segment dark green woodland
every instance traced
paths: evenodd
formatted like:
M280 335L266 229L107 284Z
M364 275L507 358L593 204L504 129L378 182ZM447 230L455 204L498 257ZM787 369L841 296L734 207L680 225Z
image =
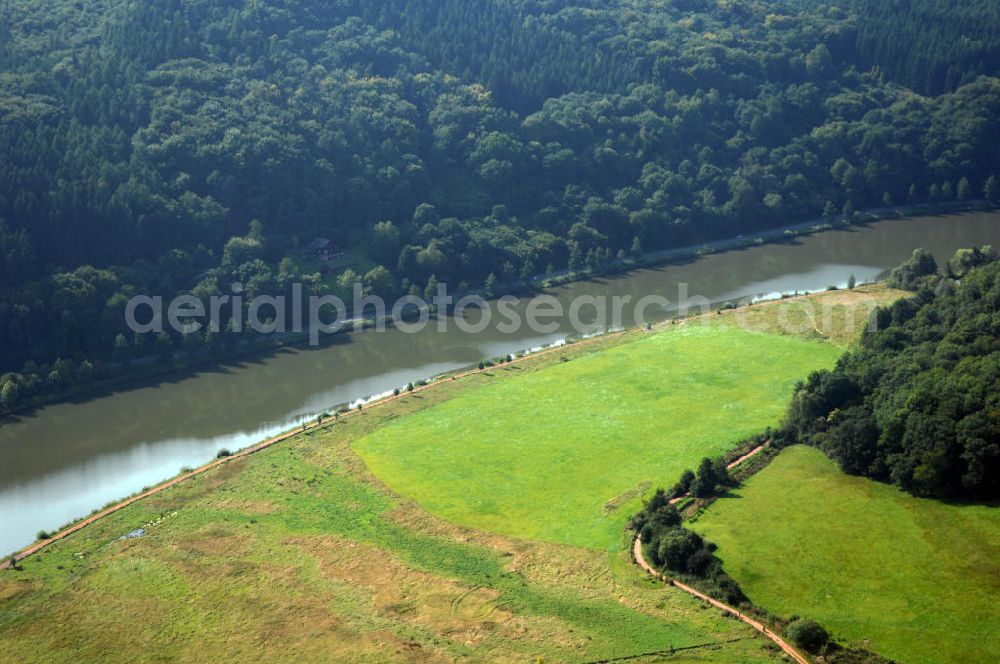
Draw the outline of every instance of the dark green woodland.
M596 270L630 256L811 220L849 220L863 208L1000 198L1000 82L997 78L1000 20L995 2L873 2L651 0L270 0L1 0L0 15L0 364L8 409L21 400L119 372L135 361L182 352L213 353L234 343L228 334L136 336L124 326L124 304L135 294L213 296L240 281L250 294L283 294L297 281L314 293L347 294L354 281L382 297L424 292L440 281L462 291L556 272Z

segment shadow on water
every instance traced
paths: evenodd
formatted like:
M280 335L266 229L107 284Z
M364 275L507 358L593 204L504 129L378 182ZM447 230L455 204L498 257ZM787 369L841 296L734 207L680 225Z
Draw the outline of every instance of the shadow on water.
M258 366L262 366L275 359L300 352L319 351L338 346L347 346L354 342L353 336L362 331L340 333L321 337L319 344L311 345L306 341L284 342L279 345L233 353L225 357L206 357L194 360L181 366L166 366L161 370L148 375L122 378L109 385L72 394L54 401L28 406L13 413L0 415L0 426L13 425L34 417L54 403L81 405L105 399L141 388L156 388L179 384L208 375L230 375Z

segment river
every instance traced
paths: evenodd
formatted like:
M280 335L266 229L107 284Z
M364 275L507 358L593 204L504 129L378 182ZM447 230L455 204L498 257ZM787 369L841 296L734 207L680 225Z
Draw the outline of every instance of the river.
M467 334L452 324L442 333L434 323L420 333L408 334L395 330L339 335L331 344L315 349L287 349L167 377L138 386L48 406L2 422L0 433L0 552L14 551L30 543L40 529L52 530L107 503L212 459L221 448L235 450L292 427L333 406L383 393L399 386L490 357L558 342L572 330L564 318L556 331L542 335L526 329L504 334L492 326L480 334ZM565 285L547 292L565 303L580 295L641 297L654 294L677 301L679 283L686 282L690 293L719 303L747 296L823 289L830 285L844 286L851 274L863 282L902 262L917 247L926 247L943 263L957 248L985 244L1000 246L1000 211L880 221L866 226L832 230L790 240L711 255L683 263ZM627 308L623 324L633 324Z

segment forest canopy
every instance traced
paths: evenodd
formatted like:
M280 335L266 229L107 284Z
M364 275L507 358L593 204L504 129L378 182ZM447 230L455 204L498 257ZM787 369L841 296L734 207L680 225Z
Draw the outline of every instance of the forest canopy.
M321 292L341 293L355 279L383 297L423 291L439 280L470 288L560 270L594 269L630 254L695 243L814 218L848 218L864 207L1000 197L1000 80L996 79L996 6L987 2L964 3L954 19L925 22L923 8L943 14L944 0L909 0L906 20L893 29L888 8L871 15L862 0L839 7L809 1L493 0L168 0L0 1L0 371L9 371L10 399L88 379L153 355L233 344L225 333L146 339L125 329L123 304L136 293L215 295L237 280L252 293L282 293L295 281ZM338 260L317 265L304 249L318 238L329 239ZM960 52L944 47L965 25L970 30ZM911 56L915 49L932 64L914 72Z

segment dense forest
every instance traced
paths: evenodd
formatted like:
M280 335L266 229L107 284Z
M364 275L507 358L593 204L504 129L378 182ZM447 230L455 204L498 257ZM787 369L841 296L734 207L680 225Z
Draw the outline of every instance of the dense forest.
M888 8L860 20L870 8L860 2L839 7L809 1L493 0L160 0L0 0L0 372L4 405L117 371L131 362L184 349L209 352L234 342L227 332L148 339L124 328L123 305L134 293L216 295L238 280L253 294L287 292L293 282L344 296L355 280L380 296L419 293L441 280L461 289L560 270L592 270L624 256L816 218L846 218L868 206L1000 197L1000 79L977 75L996 73L996 7L985 0L963 4L953 19L925 23L922 10L940 12L952 2L917 0L902 3L914 17L894 27ZM316 260L307 249L318 239L329 239L333 260ZM960 53L948 46L965 29L970 34ZM912 70L914 43L928 63Z
M1000 4L957 0L855 0L863 21L858 22L857 37L852 54L844 54L861 69L872 68L876 72L924 94L940 94L972 81L981 74L996 76L1000 71Z
M865 335L859 348L847 353L833 370L814 373L795 395L786 427L777 437L787 442L804 442L821 448L847 472L893 483L919 496L989 500L1000 497L1000 323L1000 262L991 248L960 251L941 275L931 255L919 250L891 276L898 286L919 289L918 294L879 311L876 330Z

